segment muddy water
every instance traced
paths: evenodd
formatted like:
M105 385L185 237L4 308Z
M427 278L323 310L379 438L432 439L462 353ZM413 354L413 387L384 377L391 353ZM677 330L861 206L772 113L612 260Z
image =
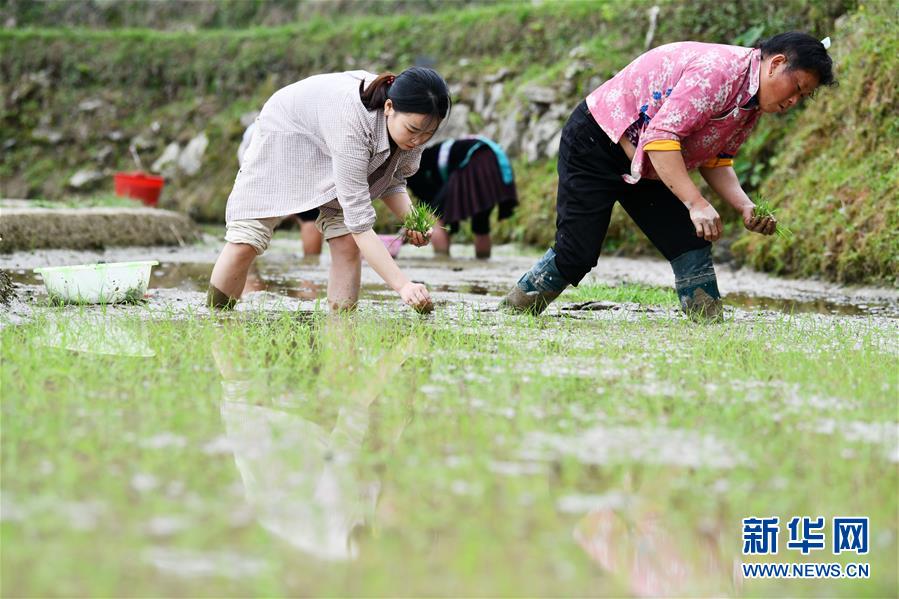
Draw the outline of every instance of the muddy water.
M847 287L810 280L780 279L747 270L718 265L719 285L728 305L746 311L767 311L785 313L814 313L844 316L870 315L891 318L899 318L899 290L871 287ZM83 263L104 260L108 262L155 258L161 262L152 273L150 288L167 291L156 295L159 303L200 302L219 248L217 240L207 238L206 243L182 248L121 248L100 252L56 250L29 252L0 256L0 268L8 271L14 282L29 287L28 296L40 298L42 290L40 277L31 271L35 267ZM426 283L438 301L463 301L493 306L524 271L532 265L538 254L533 249L523 253L513 246L497 247L490 261L475 260L470 246L454 246L452 259L435 257L430 249L405 246L400 253L399 264L412 279ZM273 242L272 247L253 267L245 293L258 292L305 301L325 298L329 260L327 252L321 257L301 258L295 237L283 234ZM585 281L607 284L638 283L667 287L674 283L670 268L663 260L604 257ZM393 295L371 269L363 268L362 300L390 300ZM564 295L553 309L565 307ZM573 313L572 306L567 306L566 313Z
M211 336L208 318L168 319L181 306L199 313L216 245L167 252L150 249L103 253L31 254L3 258L21 286L20 304L43 298L33 266L157 257L146 313L162 313L161 323L107 317L144 308L54 312L24 344L9 327L3 369L21 375L4 377L4 484L0 517L15 550L3 553L8 595L333 595L578 596L741 595L739 521L759 505L768 513L813 513L796 498L823 495L825 509L869 515L879 528L872 540L876 585L843 593L895 596L895 586L884 573L895 561L895 525L890 523L890 481L899 452L894 412L878 408L896 385L863 386L870 371L847 370L841 380L858 380L859 388L784 382L777 373L720 373L697 359L678 362L665 375L665 363L705 343L694 330L658 325L646 347L634 341L642 329L619 325L639 308L619 304L604 312L576 313L560 301L539 324L489 313L473 328L458 325L467 312L494 310L501 295L536 258L505 247L489 262L475 261L466 247L452 260L435 259L427 250L403 249L399 263L411 277L428 283L437 301L458 304L460 316L426 321L427 334L404 327L398 302L369 269L364 270L363 333L327 332L310 310L326 290L329 257L301 262L292 240L279 240L253 271L245 301L231 319L211 321L234 335ZM826 315L800 320L877 327L897 311L891 290L842 288L721 268L721 285L742 317L759 322L759 311L815 311ZM590 275L596 282L671 285L665 262L611 258ZM895 340L847 341L845 331L832 341L841 357L863 352L890 373ZM805 348L799 335L790 337L791 362L829 360L820 339ZM750 587L750 594L833 594L821 585L788 589ZM275 327L252 319L269 306ZM304 311L289 323L279 319L283 308ZM444 329L467 331L447 344ZM399 326L403 341L381 332ZM652 308L666 319L671 309Z

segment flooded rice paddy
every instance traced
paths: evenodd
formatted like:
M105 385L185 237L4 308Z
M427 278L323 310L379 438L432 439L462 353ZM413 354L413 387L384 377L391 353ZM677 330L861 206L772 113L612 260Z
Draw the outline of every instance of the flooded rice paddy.
M294 240L281 238L260 263L246 301L230 316L211 316L201 303L216 244L178 250L10 255L0 261L17 276L19 300L2 318L2 595L12 596L528 595L896 596L899 449L897 301L893 290L845 289L720 269L722 290L735 300L724 324L698 326L682 318L673 306L637 293L626 301L568 293L542 317L509 316L495 309L502 293L534 259L503 248L491 262L434 259L428 251L403 248L400 266L431 287L439 309L425 318L405 309L369 270L359 313L335 319L322 312L328 261L299 263ZM741 519L752 516L870 517L870 553L863 557L782 550L768 562L870 562L870 578L863 580L744 580L740 574L743 547ZM47 307L29 269L58 261L126 260L137 257L159 259L146 305L101 308ZM669 285L666 263L604 258L593 277L603 284Z

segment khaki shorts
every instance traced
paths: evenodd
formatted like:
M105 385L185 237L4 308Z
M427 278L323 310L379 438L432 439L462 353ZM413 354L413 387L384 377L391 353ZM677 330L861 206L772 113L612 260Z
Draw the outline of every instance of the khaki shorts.
M225 240L232 243L245 244L252 246L255 250L257 255L262 255L270 245L274 230L287 216L239 220L228 222L226 228ZM315 221L315 226L322 234L326 241L338 237L350 234L345 224L343 212L335 200L319 207L319 215Z
M346 226L344 220L344 213L335 200L319 207L319 215L315 222L315 226L322 234L324 239L328 240L350 234L349 230Z
M225 240L232 243L251 245L255 250L257 255L263 254L269 246L274 230L286 217L271 217L269 218L238 220L232 221L226 224Z

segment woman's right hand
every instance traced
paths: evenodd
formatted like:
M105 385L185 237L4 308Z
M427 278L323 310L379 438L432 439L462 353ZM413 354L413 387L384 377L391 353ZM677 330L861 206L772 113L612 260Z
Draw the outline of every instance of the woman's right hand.
M429 312L434 308L426 286L422 284L413 282L408 282L398 291L403 301L419 312L425 313Z
M404 229L404 240L409 243L417 247L421 247L428 244L430 241L432 229L430 229L424 233Z
M697 236L711 242L720 239L722 232L722 223L719 215L712 205L703 198L692 203L689 208L689 214Z

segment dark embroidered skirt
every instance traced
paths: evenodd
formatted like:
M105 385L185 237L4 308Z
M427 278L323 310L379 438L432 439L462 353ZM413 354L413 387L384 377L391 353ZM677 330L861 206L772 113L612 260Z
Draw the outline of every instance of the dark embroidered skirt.
M514 181L510 185L505 184L494 153L488 147L482 147L475 152L465 167L451 172L447 182L436 195L427 194L423 199L441 216L444 222L450 224L465 220L481 213L490 211L494 205L499 205L499 219L509 218L518 204L516 187Z

